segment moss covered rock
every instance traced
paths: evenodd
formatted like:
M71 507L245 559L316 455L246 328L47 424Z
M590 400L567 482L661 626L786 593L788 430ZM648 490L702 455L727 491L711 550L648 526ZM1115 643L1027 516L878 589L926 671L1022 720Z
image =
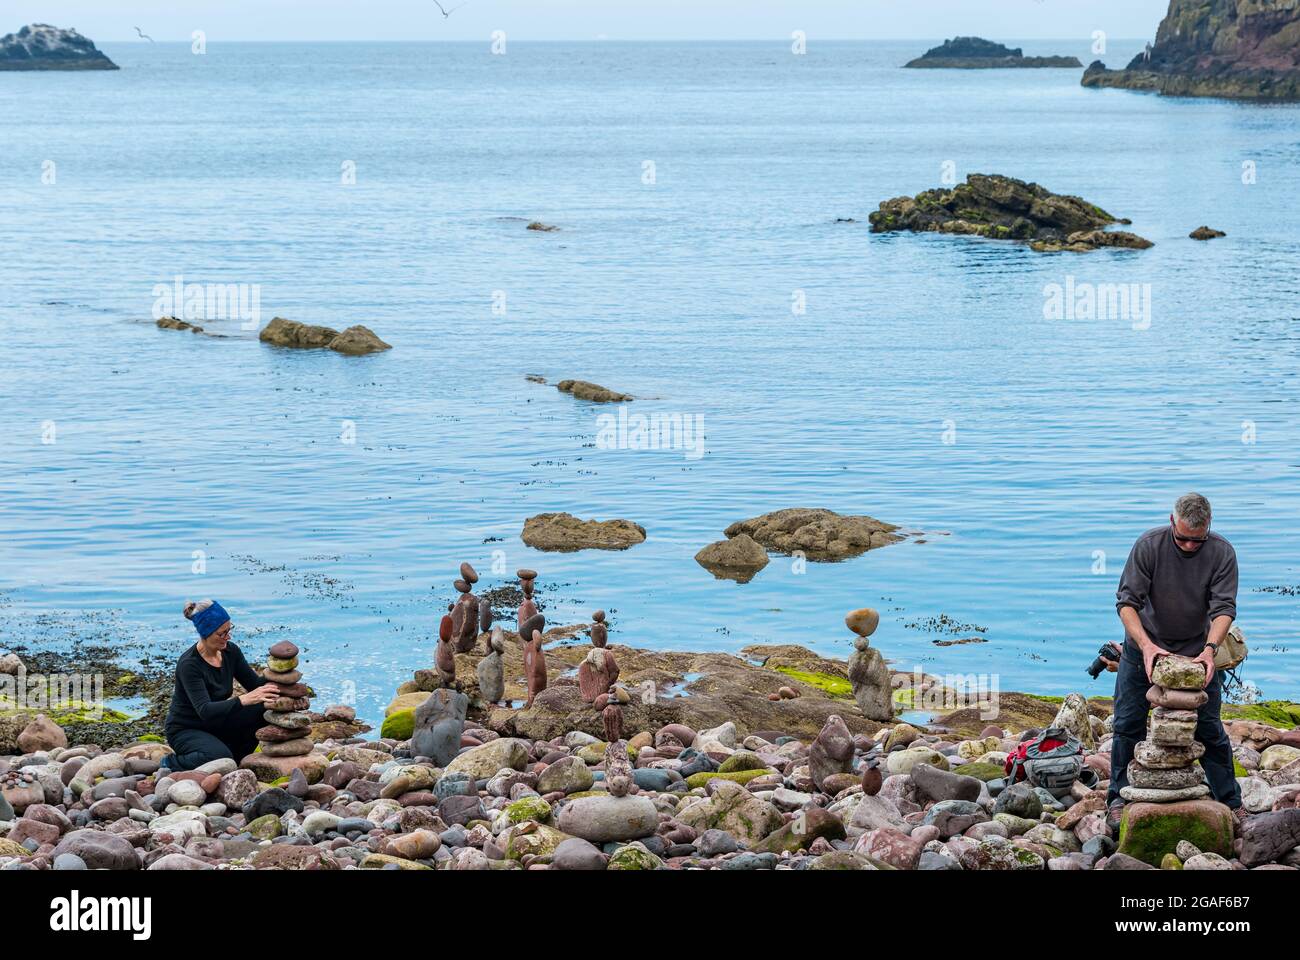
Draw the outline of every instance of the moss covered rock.
M996 764L985 762L972 762L958 766L953 772L960 775L967 776L986 782L1006 776L1004 768Z
M549 821L552 812L550 804L539 796L529 796L511 803L506 809L506 816L510 823L517 824L527 821L535 821L541 823Z
M763 768L728 772L712 772L706 771L694 774L686 778L687 785L691 788L704 787L710 780L721 779L740 784L744 784L762 775L776 772L770 768Z
M414 709L404 709L391 714L385 718L381 728L381 737L390 738L401 741L409 740L413 734L415 714Z
M663 862L646 848L642 843L636 842L621 847L611 856L606 868L608 870L657 870L663 868Z
M1118 851L1159 868L1166 854L1173 853L1180 840L1187 840L1203 852L1215 853L1228 858L1232 857L1233 819L1229 808L1213 800L1190 800L1171 803L1131 803L1126 805L1120 827Z

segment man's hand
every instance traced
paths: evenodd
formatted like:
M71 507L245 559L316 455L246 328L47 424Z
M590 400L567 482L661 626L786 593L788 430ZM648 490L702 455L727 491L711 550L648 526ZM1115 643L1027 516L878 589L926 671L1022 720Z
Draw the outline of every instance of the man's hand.
M1122 658L1122 649L1118 643L1112 641L1108 645L1116 651L1116 660L1110 660L1102 659L1106 669L1109 672L1117 672L1119 667L1119 659Z
M1207 645L1203 649L1199 655L1195 658L1196 662L1202 663L1205 667L1206 677L1203 688L1208 687L1215 673L1216 668L1214 662L1215 650Z
M1160 657L1169 655L1167 652L1148 640L1147 642L1141 645L1141 649L1146 677L1151 682L1153 670L1156 660Z

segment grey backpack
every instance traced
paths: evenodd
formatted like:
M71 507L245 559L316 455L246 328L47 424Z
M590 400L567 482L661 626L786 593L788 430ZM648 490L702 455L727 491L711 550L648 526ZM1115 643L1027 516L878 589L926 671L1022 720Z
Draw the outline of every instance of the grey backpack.
M1059 798L1068 794L1075 781L1079 779L1084 768L1082 744L1079 739L1064 728L1048 727L1037 737L1023 745L1023 757L1019 749L1009 758L1008 783L1013 783L1019 779L1022 766L1025 780L1033 786L1041 787Z

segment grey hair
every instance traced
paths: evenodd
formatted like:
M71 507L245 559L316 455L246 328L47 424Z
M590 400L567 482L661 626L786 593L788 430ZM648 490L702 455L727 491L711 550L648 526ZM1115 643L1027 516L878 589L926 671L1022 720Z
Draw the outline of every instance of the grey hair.
M184 607L183 614L186 619L192 619L196 614L205 610L212 606L214 600L208 599L204 599L196 602L188 600Z
M1203 495L1193 492L1179 497L1174 506L1174 513L1177 518L1185 523L1189 528L1198 529L1208 528L1211 521L1211 507L1209 502Z

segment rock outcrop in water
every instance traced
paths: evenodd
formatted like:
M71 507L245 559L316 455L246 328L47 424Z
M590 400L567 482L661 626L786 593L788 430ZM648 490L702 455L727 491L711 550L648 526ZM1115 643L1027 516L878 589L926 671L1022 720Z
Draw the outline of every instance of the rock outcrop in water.
M929 50L921 56L905 64L909 68L946 68L969 69L1006 68L1078 68L1084 65L1074 56L1048 56L1024 57L1021 48L1009 48L1003 45L977 37L957 37Z
M567 379L556 383L557 390L571 394L575 397L593 402L614 402L618 403L631 401L635 399L630 395L614 391L597 384L583 380Z
M375 333L365 326L355 325L341 332L328 327L300 323L276 317L259 333L259 340L277 346L308 349L324 348L351 355L362 355L391 349L391 345L381 340Z
M99 50L92 41L81 35L74 29L63 29L46 24L32 24L23 27L17 32L0 37L0 71L91 70L119 70L118 66Z
M1300 100L1300 4L1293 0L1173 0L1158 29L1155 42L1121 70L1108 70L1100 60L1091 63L1080 82L1086 87L1113 87L1154 92L1174 96L1194 96L1257 100Z
M802 553L809 561L838 561L903 540L904 536L896 532L900 528L865 515L841 515L827 509L805 508L788 508L731 524L724 532L729 539L746 535L763 548L785 554Z
M623 550L644 541L646 536L644 527L626 519L603 520L583 520L567 513L543 513L527 519L521 534L522 542L535 549L546 551L567 552L590 549Z
M1028 242L1033 249L1044 252L1067 250L1081 252L1108 247L1147 248L1152 242L1128 232L1103 230L1107 226L1131 221L1114 217L1103 209L1076 196L1056 194L1039 185L1000 175L971 174L966 181L953 187L928 190L913 197L899 197L884 201L869 216L872 233L900 231L929 232L978 236L983 238Z

